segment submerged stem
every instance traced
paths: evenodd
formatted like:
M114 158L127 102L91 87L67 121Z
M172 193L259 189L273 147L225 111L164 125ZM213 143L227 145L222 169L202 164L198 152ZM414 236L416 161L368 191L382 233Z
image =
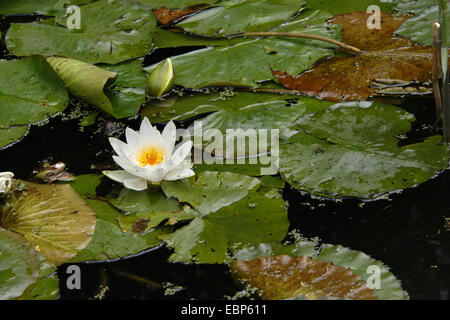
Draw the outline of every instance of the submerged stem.
M441 0L439 2L439 18L440 22L441 30L439 34L442 48L441 49L441 57L440 66L442 71L441 94L442 115L443 119L443 135L444 143L450 145L450 106L449 83L448 54L449 36L447 30L448 19L447 15L448 9L447 1Z
M304 38L322 41L328 42L339 46L342 48L347 50L355 54L359 54L363 51L357 48L342 42L326 37L318 35L309 34L294 32L246 32L239 34L239 36L246 37L287 37Z
M433 28L433 56L432 75L433 93L434 93L436 116L436 121L439 122L442 118L442 108L441 93L440 89L439 80L442 76L441 57L441 50L440 23L434 23Z

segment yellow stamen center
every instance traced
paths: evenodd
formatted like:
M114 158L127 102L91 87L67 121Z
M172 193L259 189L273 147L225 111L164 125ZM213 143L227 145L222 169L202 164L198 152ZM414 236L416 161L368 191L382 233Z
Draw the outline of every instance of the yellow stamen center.
M154 146L149 146L147 147L143 147L140 152L137 153L137 157L136 159L139 164L142 167L146 167L144 166L149 165L153 166L162 162L165 154L165 152L161 150Z

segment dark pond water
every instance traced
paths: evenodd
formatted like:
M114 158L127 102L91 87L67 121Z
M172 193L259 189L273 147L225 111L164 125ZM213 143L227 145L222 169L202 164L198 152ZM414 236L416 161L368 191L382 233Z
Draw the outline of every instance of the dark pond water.
M389 200L383 200L365 203L351 199L340 202L313 199L287 187L283 196L289 201L289 217L292 229L297 229L304 237L318 237L325 243L340 244L366 253L388 265L413 299L450 299L450 232L445 229L445 217L450 216L450 171L445 171L435 178L417 187L391 196ZM66 265L58 269L62 299L89 299L97 294L102 285L107 284L109 288L105 299L219 299L235 295L237 290L225 265L206 265L196 266L166 262L170 252L167 248L162 247L136 257L111 263L89 264L79 264L82 271L82 290L68 290L65 285L66 279ZM50 158L66 163L71 172L78 174L97 172L91 166L103 167L111 163L111 149L104 131L94 134L98 127L88 127L83 132L79 131L78 120L61 121L59 116L42 126L33 126L29 135L16 145L0 152L0 171L14 171L17 178L28 179L41 160ZM433 100L428 99L413 99L405 102L402 107L415 114L418 120L408 142L413 142L433 132L422 129L423 125L431 126L434 122ZM145 63L150 64L182 51L161 50L146 57ZM171 284L183 287L174 295L164 295L167 288L177 291ZM9 21L0 20L0 29L6 29ZM127 123L137 128L138 120ZM0 58L6 58L2 51L0 47ZM16 21L31 19L22 17ZM74 108L68 108L67 115Z

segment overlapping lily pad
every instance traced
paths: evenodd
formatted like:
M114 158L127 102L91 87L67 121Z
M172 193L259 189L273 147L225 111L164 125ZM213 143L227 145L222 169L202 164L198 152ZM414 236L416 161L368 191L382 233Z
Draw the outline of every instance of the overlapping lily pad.
M398 34L409 38L424 45L433 46L433 22L439 22L439 6L437 0L418 0L420 1L403 0L398 4L397 9L403 12L408 12L416 14L402 24L397 31ZM447 24L447 34L450 34L450 24ZM448 15L447 20L450 18Z
M441 136L430 137L421 142L400 147L398 136L408 132L414 119L412 115L396 107L383 104L367 102L363 103L338 104L329 108L301 118L297 121L298 128L304 130L290 138L288 142L282 144L280 150L280 173L293 187L323 196L342 197L375 198L383 194L412 187L426 181L445 168L448 162L449 154L447 146L441 145Z
M13 23L6 36L6 43L9 51L16 56L24 56L39 54L47 57L57 55L68 57L90 63L96 63L100 62L114 64L148 54L153 47L152 40L154 30L156 26L156 19L150 8L135 1L113 0L102 0L81 6L81 30L70 30L66 27L66 19L65 12L58 13L54 24L46 20L45 23Z
M238 251L235 256L237 260L230 266L235 277L244 283L259 289L262 296L271 299L283 299L304 296L308 299L320 299L326 297L345 299L356 299L405 300L409 298L407 293L403 290L400 283L384 264L361 252L352 250L339 245L325 244L315 250L316 243L308 241L299 241L294 244L287 246L279 244L261 244ZM379 276L378 282L371 278L374 274Z
M47 60L68 87L72 94L90 103L104 111L118 118L133 116L137 113L140 107L145 101L146 74L142 69L141 63L137 60L121 63L113 66L109 65L103 65L97 66L73 59L60 57L49 57Z
M20 235L2 228L0 228L0 299L3 300L12 299L20 297L27 288L32 285L38 280L40 268L38 254L27 240Z
M136 0L139 2L146 5L152 9L156 9L164 6L164 7L172 9L184 9L195 5L204 4L214 4L218 2L220 2L220 0Z
M71 262L98 261L110 261L134 255L158 246L162 243L159 237L167 232L170 232L170 228L160 228L148 233L140 234L132 232L124 232L120 229L118 219L124 215L117 210L112 205L105 201L99 200L92 200L95 196L95 190L100 182L100 176L96 175L85 175L78 176L76 181L72 185L79 194L86 199L87 203L97 213L97 223L94 235L92 240L87 247L71 260Z
M216 194L223 194L223 187L218 188L204 186L204 202L198 203L200 198L193 196L189 190L185 196L180 189L178 194L180 200L191 201L193 206L204 210L202 217L197 217L187 225L170 234L163 237L164 241L175 250L169 260L199 263L224 263L227 259L228 250L234 250L246 245L254 245L272 239L279 242L285 237L289 224L287 217L286 205L281 196L279 178L266 177L260 180L230 173L223 174L211 172L199 174L197 189L201 187L202 181L206 181L203 176L216 177L229 177L230 181L235 180L240 176L242 180L250 180L260 182L251 190L242 199L241 195L231 198L229 190L227 199L236 201L232 203L221 201L221 208L213 207L209 209L203 204L211 203L210 197Z
M29 124L35 123L46 119L52 115L65 109L68 101L68 93L63 82L59 79L57 75L43 58L37 56L33 56L18 60L0 60L0 149L14 142L27 133Z
M290 128L298 118L306 114L325 109L331 105L331 103L314 99L296 96L272 95L244 93L240 93L236 98L232 98L228 101L218 101L212 103L213 108L209 105L203 106L199 106L195 112L215 109L220 110L201 119L203 133L209 129L216 129L225 134L227 129L264 129L268 130L273 129L279 129L281 137L288 137L294 133ZM193 123L188 129L195 135L194 127ZM178 107L175 105L175 111Z
M157 28L154 35L154 43L156 48L166 48L189 47L193 47L197 46L201 47L212 46L216 46L225 47L240 43L243 41L239 38L210 38L198 36L187 34L178 30L168 30L160 28Z
M182 207L179 202L172 198L168 199L160 190L142 191L134 191L124 188L117 197L112 195L108 197L111 204L122 211L127 214L117 218L122 231L127 232L131 231L137 233L142 233L151 229L157 226L162 222L166 220L168 225L173 225L180 221L189 220L193 219L197 215L188 206Z
M17 0L15 1L3 1L0 10L0 15L31 14L29 13L45 14L49 14L57 12L56 8L58 3L62 0Z
M103 91L104 88L107 83L115 80L118 74L84 62L68 58L58 57L48 57L47 61L57 73L67 86L72 94L88 102L109 113L113 113L113 108L110 101L105 95Z
M38 254L40 262L40 270L39 277L36 283L27 288L23 294L17 300L54 300L58 299L59 295L59 283L58 278L56 272L56 267L47 260L42 254Z
M308 256L294 257L286 255L280 255L272 257L262 257L247 261L239 261L232 264L233 275L237 278L244 282L248 281L251 285L260 289L264 299L275 300L286 299L300 296L304 296L308 299L316 300L328 296L345 299L360 300L377 300L374 290L370 289L362 279L347 269L328 262L313 260Z
M0 128L0 149L6 148L7 147L18 141L25 136L28 132L28 126L17 126L13 127L5 128Z
M105 88L105 94L111 102L113 109L113 115L117 118L122 118L135 116L140 109L141 105L145 103L145 90L147 78L142 66L141 61L137 60L125 62L113 66L103 65L99 66L119 75L116 80Z
M343 14L353 12L365 12L369 6L375 5L379 7L381 11L388 12L392 12L396 4L392 2L388 1L378 0L335 0L331 1L325 0L308 0L306 6L307 8L314 9L319 9L324 10L334 15Z
M9 198L3 207L0 224L3 227L21 234L34 245L35 249L41 253L53 264L59 265L71 259L80 251L87 246L91 239L96 223L95 213L75 191L68 184L50 185L44 185L27 182L25 191L17 191Z
M149 102L141 112L142 116L147 118L153 123L166 122L170 120L176 120L181 121L201 115L219 111L237 112L248 108L252 106L263 106L268 107L274 105L284 106L292 104L294 109L297 101L303 99L296 96L265 93L235 92L237 91L224 90L226 91L213 92L208 94L196 94L184 92L182 96L173 95L160 100L153 100ZM306 100L312 103L318 101L312 99Z
M357 55L333 57L322 62L311 69L296 76L292 73L275 70L274 74L278 81L287 88L299 91L307 95L333 101L355 101L366 100L370 97L387 94L396 94L402 96L407 94L414 95L431 94L428 84L432 81L432 51L430 47L417 46L410 40L393 34L408 17L403 15L395 15L383 12L383 28L370 30L366 26L369 15L364 12L355 12L347 15L336 16L330 23L338 23L343 25L343 41L364 51ZM342 74L353 74L349 77Z
M169 197L176 197L179 201L188 203L197 211L203 215L209 214L240 200L247 196L248 192L261 183L258 179L242 175L225 172L204 172L197 178L193 178L170 182L163 182L161 186L165 194Z
M192 16L177 24L187 32L200 35L212 37L223 37L232 35L247 31L263 31L276 26L287 20L296 14L305 4L305 0L227 0L221 2L216 6L204 10Z
M313 40L286 38L261 38L257 39L242 39L241 43L227 47L208 48L195 51L172 58L176 77L175 84L190 88L197 88L226 85L235 86L256 86L258 82L273 79L271 70L276 69L282 70L287 69L293 74L297 74L311 67L316 61L333 53L330 44ZM320 35L332 38L339 38L338 26L328 25L326 21L333 16L321 11L307 11L290 22L274 29L273 31L294 31ZM145 69L149 72L156 66L154 65Z
M29 14L52 15L60 14L61 12L65 12L67 7L71 5L84 5L98 0L16 0L14 1L3 1L0 10L0 15L14 15Z

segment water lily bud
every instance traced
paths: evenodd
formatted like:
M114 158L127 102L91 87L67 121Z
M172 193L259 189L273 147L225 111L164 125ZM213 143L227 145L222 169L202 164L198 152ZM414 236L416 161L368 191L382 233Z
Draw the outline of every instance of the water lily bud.
M147 84L147 94L154 97L159 97L171 90L175 79L172 62L170 58L162 62L154 68L149 77Z
M13 178L14 174L11 172L3 172L1 173L0 174L0 194L7 193L11 190L12 186Z

